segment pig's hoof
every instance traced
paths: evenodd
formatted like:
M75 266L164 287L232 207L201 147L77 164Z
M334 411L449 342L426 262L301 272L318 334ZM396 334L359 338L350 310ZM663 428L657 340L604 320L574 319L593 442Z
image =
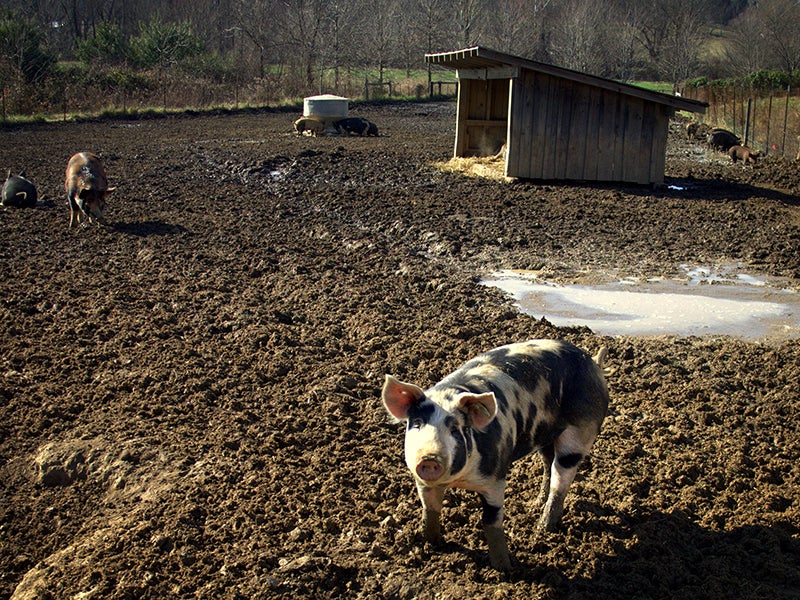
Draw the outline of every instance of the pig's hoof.
M442 535L441 535L430 538L426 537L423 538L424 544L429 545L436 550L441 549L447 545L447 543Z
M557 531L559 526L559 520L551 520L543 518L539 521L539 528L543 531L550 533Z
M495 558L490 555L490 563L491 567L497 571L502 572L507 572L512 570L512 564L509 556Z

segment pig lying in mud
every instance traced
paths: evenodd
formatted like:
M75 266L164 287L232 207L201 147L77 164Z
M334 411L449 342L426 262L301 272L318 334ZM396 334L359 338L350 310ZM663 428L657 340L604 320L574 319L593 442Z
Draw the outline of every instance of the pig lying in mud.
M2 206L25 208L32 208L36 206L38 197L36 188L33 183L26 178L24 172L17 175L12 175L9 171L5 182L2 187Z
M727 151L733 163L737 163L737 160L741 160L746 166L748 164L755 165L760 154L760 153L746 146L734 145Z
M563 511L564 500L580 463L590 450L606 415L609 399L603 371L605 347L593 358L582 350L566 342L554 340L533 340L495 348L471 360L428 390L386 376L382 392L383 405L394 419L406 422L405 461L414 477L423 508L423 532L426 542L443 543L440 520L445 490L451 486L478 492L483 507L482 520L492 567L507 571L511 566L503 525L503 504L507 473L513 461L535 451L539 452L545 466L539 500L544 508L538 526L549 531L555 530Z
M94 154L87 152L80 152L70 158L66 171L65 187L70 209L70 229L74 222L80 223L84 217L91 223L95 220L104 224L104 210L107 194L115 190L109 186L101 160Z

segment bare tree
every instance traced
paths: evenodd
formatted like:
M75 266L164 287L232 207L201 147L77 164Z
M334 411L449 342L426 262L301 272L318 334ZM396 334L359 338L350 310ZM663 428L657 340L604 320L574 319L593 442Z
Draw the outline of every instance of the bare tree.
M629 7L638 4L638 33L639 39L657 70L661 78L676 83L686 78L695 71L699 63L699 56L709 21L709 0L654 0L648 4L640 3L629 3Z
M308 90L314 89L320 57L323 27L326 19L326 0L285 0L273 4L274 12L268 18L275 23L275 36L281 50L280 56L282 60L296 69L303 77Z
M447 42L447 29L446 22L450 0L408 0L403 11L416 16L409 20L410 43L414 45L404 50L406 54L420 53L420 61L425 53L431 53L446 50L445 46ZM428 85L430 86L432 79L432 68L431 64L426 64Z
M608 62L604 47L605 23L607 15L604 9L607 5L603 0L569 0L560 6L558 17L553 22L554 31L550 43L550 54L554 61L561 66L572 69L597 74L605 72Z
M726 64L731 73L736 76L743 76L764 68L770 66L770 57L771 53L767 39L767 33L759 16L756 12L751 10L744 13L730 24L729 33L723 55Z
M488 13L488 32L489 44L498 50L528 58L539 59L544 57L544 47L543 34L547 9L551 4L553 0L493 0L487 5Z
M479 44L481 37L481 30L483 23L487 17L485 0L452 0L452 5L450 19L452 23L452 30L451 34L454 42L458 47L463 48L471 47Z
M639 11L630 7L627 2L617 2L608 4L606 15L606 23L613 23L613 26L606 24L606 34L604 38L604 46L602 53L605 58L606 66L606 74L610 77L624 81L628 81L633 78L635 72L641 65L642 49L637 38L638 24L640 17Z
M795 0L762 0L754 7L749 9L748 13L753 12L762 29L761 39L763 40L770 52L772 65L790 73L800 68L800 4Z
M233 0L232 7L234 18L232 26L242 33L239 44L247 44L255 50L255 71L257 78L265 78L267 64L272 60L276 53L277 32L273 16L276 11L278 2L274 0ZM242 56L248 55L242 46Z
M381 2L374 2L374 0L362 0L359 12L362 16L361 38L360 44L362 64L374 66L378 69L379 82L383 82L384 72L394 58L398 31L397 26L397 15L399 7L397 0L385 0Z

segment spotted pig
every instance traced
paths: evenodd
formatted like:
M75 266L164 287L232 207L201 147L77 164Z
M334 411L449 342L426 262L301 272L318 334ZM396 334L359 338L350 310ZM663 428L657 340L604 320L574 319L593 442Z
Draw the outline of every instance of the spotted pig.
M358 117L350 117L335 122L334 126L339 133L350 135L367 136L379 136L377 125L364 118Z
M511 566L503 524L503 505L507 474L513 461L537 450L543 459L544 473L539 499L544 508L538 526L552 531L560 520L566 495L581 462L590 450L606 415L609 399L603 371L604 348L594 357L567 342L554 340L532 340L499 347L474 358L427 390L386 375L382 393L383 405L393 418L405 423L405 461L414 478L423 509L422 527L425 540L437 544L443 542L440 521L445 489L456 487L478 492L482 502L482 522L488 546L490 563L496 570L508 570Z

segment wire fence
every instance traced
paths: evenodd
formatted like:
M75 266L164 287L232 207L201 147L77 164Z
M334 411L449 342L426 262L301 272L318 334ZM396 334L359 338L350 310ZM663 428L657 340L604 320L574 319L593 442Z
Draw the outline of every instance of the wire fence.
M683 96L703 101L709 104L705 119L708 124L731 131L741 138L743 144L769 155L783 156L788 159L800 160L800 88L792 88L763 90L739 85L741 86L727 86L687 87L684 91Z
M399 77L391 81L376 81L364 78L362 72L343 70L335 75L330 73L314 82L279 71L256 78L232 79L216 82L166 70L135 78L80 80L66 78L38 87L17 82L0 84L0 120L4 122L14 115L40 115L61 117L65 120L74 115L92 115L106 111L185 110L202 110L219 107L258 107L290 104L308 96L324 93L332 93L350 98L371 100L400 97L422 98L436 94L448 96L456 92L455 82L436 82L437 86L429 85L424 76Z

